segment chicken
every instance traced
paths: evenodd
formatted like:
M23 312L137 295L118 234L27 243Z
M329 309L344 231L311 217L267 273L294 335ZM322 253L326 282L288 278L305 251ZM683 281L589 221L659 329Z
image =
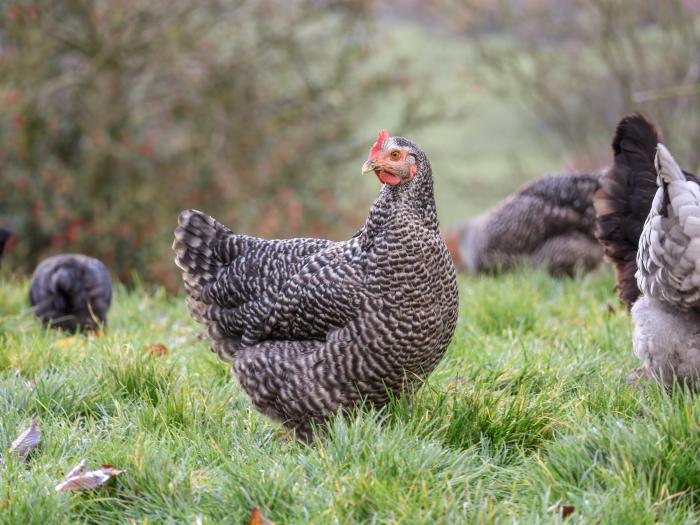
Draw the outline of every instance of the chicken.
M692 386L700 369L700 338L697 327L699 321L698 304L700 280L695 265L700 259L700 219L698 203L700 182L695 176L681 170L667 149L660 142L659 134L652 123L640 114L624 117L618 125L613 141L614 163L601 180L601 187L594 199L597 216L597 234L607 257L615 267L617 292L622 302L630 308L634 326L632 347L643 366L628 378L651 377L669 385L676 379Z
M30 293L30 302L36 315L45 325L69 331L83 330L94 331L107 324L107 313L111 303L112 289L111 281L107 270L103 263L96 259L79 254L64 254L51 257L41 262L33 272Z
M342 242L314 239L267 240L236 234L204 213L189 209L180 215L173 246L176 264L182 269L190 313L194 319L207 327L213 350L224 360L232 363L232 373L258 410L294 430L300 439L310 440L314 424L323 425L332 414L365 402L380 408L393 395L408 393L434 369L449 346L457 321L458 297L454 267L439 233L430 163L424 152L410 141L381 132L371 151L362 173L374 172L383 185L363 227L351 239Z
M636 260L640 236L657 190L657 175L654 162L659 135L653 124L640 114L633 114L622 119L617 127L612 144L614 156L614 164L602 177L600 187L594 198L594 203L597 219L596 235L604 249L606 258L612 263L616 274L616 290L621 301L630 309L640 294L635 275L637 265ZM685 176L692 178L691 173Z
M0 228L0 261L1 263L5 251L10 249L15 239L14 232L8 229L4 228Z
M493 273L524 265L546 267L553 276L571 276L578 270L588 271L596 268L602 259L602 250L594 235L595 215L592 203L593 195L598 188L600 175L594 172L543 177L527 185L485 214L475 219L465 226L446 235L447 244L458 268L474 272Z
M643 367L651 376L669 386L675 380L692 387L696 386L700 375L700 271L700 184L695 180L688 180L664 144L658 144L656 163L659 185L639 241L636 278L641 295L632 307L631 313L634 324L633 347Z

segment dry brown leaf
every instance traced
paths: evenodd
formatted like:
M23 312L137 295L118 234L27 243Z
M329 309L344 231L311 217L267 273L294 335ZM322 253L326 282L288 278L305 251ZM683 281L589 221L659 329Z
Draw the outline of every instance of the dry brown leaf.
M255 506L252 511L250 520L248 525L274 525L274 523L263 516L257 506Z
M565 519L571 515L575 511L575 507L571 505L565 505L557 503L548 508L546 512L555 513L559 513L562 519Z
M79 475L84 473L86 469L87 461L86 459L82 459L77 466L73 468L64 478L64 479L68 479Z
M29 454L37 447L40 441L40 433L37 427L37 420L32 420L29 427L16 439L12 442L9 453L18 455L21 459L26 459Z
M167 346L161 343L154 343L156 344L151 344L146 347L146 351L149 356L154 357L161 357L170 353Z
M562 506L561 507L561 514L562 518L566 518L575 511L575 507L571 505L564 505Z
M58 492L81 491L94 489L104 484L115 476L124 472L111 465L102 465L99 469L86 471L86 461L84 458L75 468L71 470L61 483L54 488Z

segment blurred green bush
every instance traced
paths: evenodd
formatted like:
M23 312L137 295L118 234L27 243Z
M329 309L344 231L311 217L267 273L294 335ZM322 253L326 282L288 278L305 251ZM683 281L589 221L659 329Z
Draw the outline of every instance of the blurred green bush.
M633 111L641 111L653 119L662 132L663 138L686 170L700 170L700 118L700 3L696 0L666 0L660 3L643 0L430 0L430 4L442 23L471 42L479 58L478 76L486 88L497 94L515 97L531 114L531 127L542 130L552 146L566 151L572 165L583 169L595 168L610 161L610 143L615 127L622 116Z
M343 235L361 222L365 210L355 211L347 177L332 176L336 166L352 156L360 159L373 136L356 145L352 132L372 109L371 101L392 85L406 81L366 65L372 54L372 2L167 0L115 2L103 0L0 1L0 221L21 233L13 262L30 271L38 259L52 252L79 251L101 258L120 279L129 282L135 273L175 288L178 282L169 245L179 209L199 207L240 231L264 236Z

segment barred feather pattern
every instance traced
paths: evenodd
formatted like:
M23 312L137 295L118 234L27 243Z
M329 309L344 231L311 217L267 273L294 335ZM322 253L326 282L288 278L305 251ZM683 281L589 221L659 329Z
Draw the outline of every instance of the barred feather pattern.
M95 330L107 324L107 314L111 303L112 287L108 271L101 261L84 255L76 254L63 254L47 258L38 265L32 276L30 291L30 302L38 319L45 325L69 331L84 330Z
M310 439L313 424L323 424L332 414L365 402L381 408L391 395L408 394L436 367L450 343L457 321L458 297L454 267L440 235L433 194L432 173L428 159L416 145L401 137L391 137L383 144L385 149L394 145L409 149L416 158L417 174L412 181L395 186L383 185L362 229L351 239L341 242L313 239L265 240L236 234L202 212L187 209L180 216L173 246L189 298L189 308L193 318L207 327L213 350L224 360L231 362L233 373L257 410L295 430L301 439Z
M591 270L599 264L602 258L602 251L594 235L595 215L592 203L593 195L599 186L600 173L571 173L543 177L525 186L498 205L492 210L474 220L457 232L452 251L458 267L474 272L493 273L524 265L546 267L550 273L557 276L572 275L578 270Z

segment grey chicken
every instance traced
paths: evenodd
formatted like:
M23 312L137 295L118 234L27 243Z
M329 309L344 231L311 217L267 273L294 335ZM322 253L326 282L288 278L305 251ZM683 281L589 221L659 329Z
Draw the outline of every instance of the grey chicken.
M527 185L489 211L462 227L446 234L446 241L457 268L477 273L494 273L520 266L544 266L554 276L574 275L577 270L588 271L597 267L603 258L602 249L595 237L595 214L593 206L593 196L599 186L600 173L578 173L542 177Z
M439 234L430 163L423 151L410 141L381 132L371 151L362 173L374 172L383 185L362 229L346 242L313 239L265 240L234 233L201 211L187 210L180 215L173 246L178 267L182 269L190 313L195 320L207 326L213 349L223 360L232 362L232 371L257 410L295 430L299 439L310 440L314 423L322 425L332 414L365 401L380 408L393 395L408 392L431 372L443 356L455 330L458 305L457 287L453 263Z
M668 385L675 380L694 387L700 377L700 186L696 181L687 180L685 175L664 145L659 143L656 158L659 187L655 196L639 242L636 278L641 295L631 309L634 324L633 343L635 352L650 375Z
M107 313L111 303L112 291L111 281L107 270L103 263L96 259L78 254L63 254L47 258L38 265L32 276L30 292L30 302L36 315L45 325L69 331L83 330L94 331L107 324Z
M652 377L669 385L676 379L691 386L696 382L700 368L700 333L697 328L700 318L700 273L696 267L700 260L700 182L694 175L682 171L667 149L659 141L659 135L653 124L641 115L636 114L624 118L618 125L613 143L615 162L601 182L601 188L595 198L599 238L616 270L617 288L621 300L630 308L634 325L633 348L643 365L630 379L636 376Z

